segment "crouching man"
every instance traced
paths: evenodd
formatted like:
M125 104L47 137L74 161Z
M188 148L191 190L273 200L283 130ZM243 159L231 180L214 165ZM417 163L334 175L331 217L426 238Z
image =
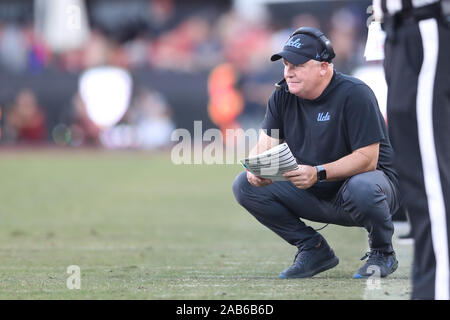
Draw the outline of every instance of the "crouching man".
M392 243L394 229L391 217L399 208L397 175L393 168L393 151L389 140L385 123L374 94L368 86L360 80L335 71L331 63L334 53L330 43L319 30L311 28L299 28L288 40L281 52L272 56L271 61L282 59L284 66L284 78L270 97L258 142L251 154L258 154L284 141L288 144L299 165L298 169L284 174L288 181L276 182L256 176L249 172L239 174L232 185L236 200L261 223L292 245L298 248L293 264L280 274L280 278L302 278L309 277L334 267L340 262L322 235L304 223L301 219L345 226L357 226L367 229L370 250L364 258L368 258L365 264L354 274L353 278L366 278L373 274L374 266L379 269L380 276L385 277L395 271L398 265Z

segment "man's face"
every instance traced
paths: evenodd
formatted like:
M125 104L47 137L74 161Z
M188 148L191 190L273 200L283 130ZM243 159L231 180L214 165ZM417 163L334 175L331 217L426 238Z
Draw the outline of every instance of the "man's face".
M311 94L320 82L321 79L320 74L321 68L321 64L313 60L310 60L303 64L295 65L289 62L283 58L284 70L284 77L287 83L290 93L298 96L302 98L308 99Z

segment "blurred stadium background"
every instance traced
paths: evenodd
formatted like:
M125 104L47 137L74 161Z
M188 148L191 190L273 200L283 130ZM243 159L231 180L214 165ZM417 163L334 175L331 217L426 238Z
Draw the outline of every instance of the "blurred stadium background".
M231 184L240 166L174 166L170 161L171 133L176 128L185 128L192 132L194 121L202 121L202 129L259 128L274 83L282 77L281 64L269 62L270 55L279 49L293 30L301 26L319 27L332 41L337 56L334 62L336 70L360 77L370 85L379 97L381 110L385 112L386 91L381 62L366 62L363 57L368 23L371 18L371 1L193 0L0 0L0 171L4 175L0 190L0 243L1 277L0 298L67 298L284 299L317 299L409 298L410 247L401 247L398 253L401 265L398 271L376 291L367 291L366 283L347 281L359 266L359 255L366 250L366 235L360 230L329 226L324 232L342 260L338 268L305 282L280 282L276 277L294 253L239 208L231 195ZM65 287L66 267L73 264L81 265L83 290L73 292Z
M257 0L250 1L162 0L0 0L0 74L1 142L3 146L18 145L53 145L73 147L88 146L111 148L160 148L170 143L170 133L174 127L192 129L194 120L203 120L203 129L213 128L258 127L262 120L267 100L275 83L282 76L280 64L268 62L270 55L281 47L289 33L301 25L316 26L325 32L333 43L337 56L334 62L337 70L351 75L369 67L363 58L367 30L366 25L371 16L371 1L279 1ZM110 100L123 100L122 106L103 108L97 104L110 104L102 90L119 96ZM102 75L110 80L113 73L118 77L116 83L103 83ZM108 118L104 113L112 113L111 109L117 110L117 116Z

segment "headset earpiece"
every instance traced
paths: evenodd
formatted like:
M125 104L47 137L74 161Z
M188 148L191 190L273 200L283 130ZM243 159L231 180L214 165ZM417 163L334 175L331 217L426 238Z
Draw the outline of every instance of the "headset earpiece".
M329 39L319 30L315 28L311 27L300 27L291 34L289 38L291 38L296 35L300 34L304 34L312 36L316 38L321 42L324 49L320 55L321 62L322 61L330 62L335 56L334 50Z

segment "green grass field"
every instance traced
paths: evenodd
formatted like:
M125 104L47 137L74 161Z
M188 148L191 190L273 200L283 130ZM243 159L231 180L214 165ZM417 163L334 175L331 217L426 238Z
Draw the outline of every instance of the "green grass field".
M0 170L2 177L0 188L0 299L293 299L409 299L411 288L410 281L412 246L393 243L400 263L396 272L373 288L364 280L352 280L352 274L363 264L359 259L367 249L367 235L363 229L329 226L321 231L340 258L340 264L335 268L309 279L283 280L278 278L279 272L290 265L296 250L260 224L234 201L230 185L241 168L237 165L210 166L206 165L171 165L169 154L154 154L138 152L64 151L57 150L25 151L0 150ZM81 289L69 290L66 285L69 265L79 265L81 272Z

